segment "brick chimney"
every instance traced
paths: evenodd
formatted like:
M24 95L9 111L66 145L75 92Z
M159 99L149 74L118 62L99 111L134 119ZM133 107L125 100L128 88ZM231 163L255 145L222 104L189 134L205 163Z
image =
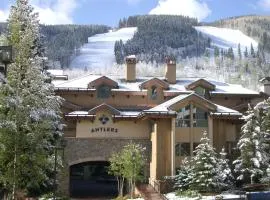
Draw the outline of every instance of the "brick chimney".
M168 83L173 84L177 83L176 82L176 63L175 59L169 58L167 56L166 61L167 66L166 64L165 79L166 79Z
M264 77L266 78L262 78L260 81L263 85L263 92L269 95L270 95L270 77Z
M136 56L134 55L129 55L131 56L127 56L126 59L126 81L129 82L135 82L136 80Z

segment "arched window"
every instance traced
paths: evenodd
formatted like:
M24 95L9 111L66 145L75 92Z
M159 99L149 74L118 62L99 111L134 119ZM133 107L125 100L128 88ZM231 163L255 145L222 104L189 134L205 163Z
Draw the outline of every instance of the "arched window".
M151 98L152 100L156 100L158 95L157 92L157 87L156 86L152 86L151 89Z
M111 88L109 86L105 85L102 85L98 87L97 92L97 97L102 99L109 98L111 94Z

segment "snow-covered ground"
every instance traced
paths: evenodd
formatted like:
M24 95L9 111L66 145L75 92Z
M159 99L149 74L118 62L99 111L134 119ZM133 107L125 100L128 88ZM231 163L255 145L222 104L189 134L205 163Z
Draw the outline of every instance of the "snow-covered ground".
M170 193L169 193L165 195L168 200L196 200L201 198L194 198L182 197L176 196L174 192ZM240 198L240 195L228 194L224 195L226 194L222 195L220 196L222 196L224 200L236 199ZM205 200L215 200L215 196L202 196L202 198L200 199Z
M249 52L251 44L251 42L256 51L258 44L255 40L241 32L240 30L235 30L227 28L220 28L209 26L198 26L194 28L197 30L197 31L210 38L213 46L216 46L223 49L227 49L231 47L232 47L235 53L237 54L238 46L239 42L241 46L241 51L244 52L246 47L247 47Z
M84 45L83 46L80 50L80 55L74 58L70 66L72 68L82 68L80 69L88 68L90 71L94 68L101 68L110 67L114 62L114 42L121 39L124 42L128 41L127 40L132 38L134 34L137 29L136 27L131 27L129 28L123 28L116 31L110 31L107 33L102 34L98 34L88 38L88 43Z

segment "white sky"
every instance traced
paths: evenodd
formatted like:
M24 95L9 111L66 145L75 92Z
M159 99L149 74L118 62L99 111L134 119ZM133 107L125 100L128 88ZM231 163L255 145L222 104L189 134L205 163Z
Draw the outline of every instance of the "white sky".
M182 15L191 17L196 18L200 21L204 19L211 14L212 11L211 11L206 3L206 2L195 0L159 0L157 7L153 8L150 12L149 14L153 14Z

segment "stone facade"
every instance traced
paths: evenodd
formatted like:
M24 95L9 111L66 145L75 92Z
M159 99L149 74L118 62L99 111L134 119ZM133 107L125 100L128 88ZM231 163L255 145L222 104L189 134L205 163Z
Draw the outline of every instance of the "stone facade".
M146 163L145 168L146 178L150 177L149 176L149 166L151 155L151 141L146 139L101 139L79 138L66 138L67 144L65 151L65 162L63 172L66 172L61 175L61 184L59 187L60 192L65 195L69 196L69 176L70 166L81 163L85 162L94 161L108 161L112 153L121 151L124 146L132 142L140 145L147 150L145 150Z

